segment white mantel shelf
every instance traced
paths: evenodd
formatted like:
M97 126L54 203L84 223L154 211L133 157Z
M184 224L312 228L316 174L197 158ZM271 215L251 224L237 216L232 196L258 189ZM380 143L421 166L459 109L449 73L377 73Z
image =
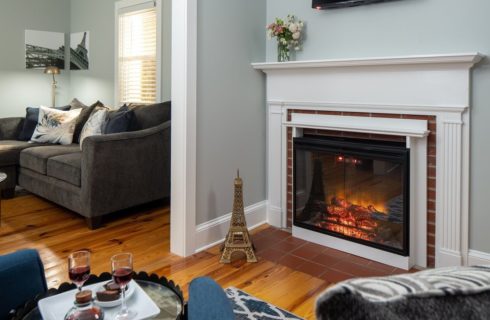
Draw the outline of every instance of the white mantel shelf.
M346 67L386 66L401 65L417 65L440 64L459 64L474 65L481 61L485 56L477 52L475 53L445 54L432 55L380 57L370 58L344 59L321 60L301 61L279 62L252 63L253 68L266 72L270 70L293 69L325 68Z

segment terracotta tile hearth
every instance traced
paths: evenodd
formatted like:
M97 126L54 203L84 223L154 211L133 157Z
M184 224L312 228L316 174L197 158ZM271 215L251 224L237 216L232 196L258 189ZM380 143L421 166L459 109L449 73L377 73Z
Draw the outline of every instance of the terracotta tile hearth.
M273 262L327 281L333 283L356 277L381 276L403 273L407 271L355 256L347 253L332 249L292 237L290 233L286 231L272 227L270 227L253 235L252 237L259 258Z

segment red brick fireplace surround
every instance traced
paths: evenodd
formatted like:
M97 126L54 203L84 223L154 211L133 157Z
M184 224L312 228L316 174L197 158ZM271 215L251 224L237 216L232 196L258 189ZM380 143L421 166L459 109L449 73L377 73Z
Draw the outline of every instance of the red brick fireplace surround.
M430 268L435 266L435 229L436 213L435 209L436 199L436 127L437 125L435 116L396 114L367 113L355 112L318 111L310 110L300 110L290 109L288 112L288 121L291 121L291 113L330 115L345 116L368 117L427 120L430 132L428 137L427 168L427 264ZM292 228L293 206L293 140L292 129L288 128L287 137L287 226ZM405 142L407 138L398 136L371 134L365 134L342 131L311 129L305 129L302 134L309 135L336 136L351 138L361 138L375 140Z

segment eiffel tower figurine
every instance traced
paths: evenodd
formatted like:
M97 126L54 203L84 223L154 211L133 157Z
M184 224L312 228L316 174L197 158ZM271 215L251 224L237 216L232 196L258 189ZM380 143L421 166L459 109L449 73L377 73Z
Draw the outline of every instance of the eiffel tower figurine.
M234 181L235 190L234 191L234 200L232 216L230 224L230 228L222 248L222 255L219 263L230 263L232 254L235 252L241 252L245 253L248 262L258 262L254 251L254 247L247 228L245 217L243 201L243 182L239 175L239 171L237 171L237 177Z

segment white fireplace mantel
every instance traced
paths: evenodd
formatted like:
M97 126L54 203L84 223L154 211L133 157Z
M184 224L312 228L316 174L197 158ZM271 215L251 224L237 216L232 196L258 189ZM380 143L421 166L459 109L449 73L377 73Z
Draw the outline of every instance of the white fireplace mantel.
M287 127L304 127L312 123L290 123L287 117L289 110L335 111L419 115L429 115L437 117L436 143L437 147L436 194L436 266L466 265L468 254L469 165L469 150L471 69L485 56L478 53L433 55L351 59L251 64L254 68L267 74L268 133L267 140L267 162L268 218L270 224L280 227L286 226L287 199ZM331 130L340 130L347 125L337 118L337 123L329 122L324 126ZM424 136L424 132L413 133L411 128L404 128L397 134L409 137ZM367 123L367 130L376 130Z
M320 60L280 62L255 63L251 64L254 68L266 71L272 70L291 69L323 68L348 67L381 66L419 65L430 64L465 64L470 67L479 62L484 56L478 53L462 53L458 54L442 54L436 55L404 56L382 57L369 58Z

